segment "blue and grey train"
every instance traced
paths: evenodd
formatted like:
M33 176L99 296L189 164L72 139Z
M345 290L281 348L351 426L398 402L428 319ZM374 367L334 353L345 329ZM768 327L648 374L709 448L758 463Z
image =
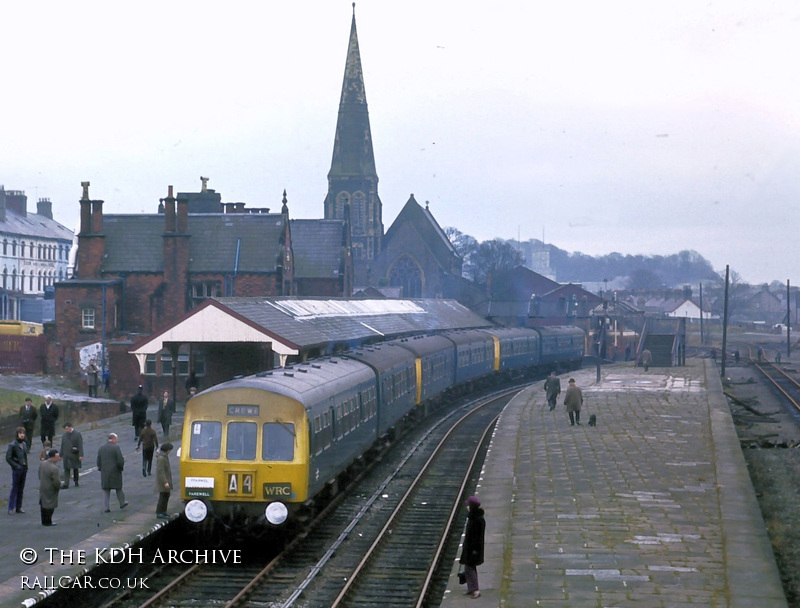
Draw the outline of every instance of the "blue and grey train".
M573 326L535 328L499 328L454 331L387 341L323 358L222 383L198 394L187 404L180 457L181 490L186 520L201 527L222 525L224 530L257 532L289 522L298 522L313 512L319 500L337 493L340 482L406 423L416 419L454 391L469 390L484 382L555 369L571 369L580 366L585 352L586 332Z

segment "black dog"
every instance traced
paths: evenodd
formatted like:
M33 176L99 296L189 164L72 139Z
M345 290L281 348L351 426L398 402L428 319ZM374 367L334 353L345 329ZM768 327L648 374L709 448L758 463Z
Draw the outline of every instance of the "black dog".
M593 415L590 415L588 425L592 427L595 427L597 423L597 418L595 414L591 414Z

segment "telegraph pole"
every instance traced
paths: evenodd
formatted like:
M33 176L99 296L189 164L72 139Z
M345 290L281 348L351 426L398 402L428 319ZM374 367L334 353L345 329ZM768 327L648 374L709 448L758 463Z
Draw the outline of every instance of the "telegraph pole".
M787 305L787 324L786 322L787 330L787 359L789 359L791 355L791 344L790 340L791 330L791 318L790 314L791 310L790 301L790 282L787 278L787 299L786 297Z
M729 289L729 265L726 266L724 297L724 308L722 334L722 347L721 370L721 376L725 378L726 351L727 343L727 333L728 311Z
M703 296L702 283L700 283L699 286L700 311L700 342L702 346L705 342L704 341L704 322L703 315Z

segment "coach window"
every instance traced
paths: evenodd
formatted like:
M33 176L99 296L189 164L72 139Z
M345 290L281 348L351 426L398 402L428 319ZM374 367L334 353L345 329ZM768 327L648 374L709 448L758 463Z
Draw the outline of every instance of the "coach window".
M221 435L221 422L215 421L197 421L192 424L192 429L190 445L190 457L193 459L218 459L220 455Z
M262 459L269 461L283 461L288 462L294 460L295 432L295 427L293 423L274 422L263 424L262 447Z
M254 460L256 456L257 427L256 423L248 422L229 422L227 429L226 456L227 460Z

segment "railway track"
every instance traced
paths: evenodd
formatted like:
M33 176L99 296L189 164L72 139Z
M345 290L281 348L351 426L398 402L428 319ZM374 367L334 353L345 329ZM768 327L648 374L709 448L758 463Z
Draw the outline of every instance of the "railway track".
M800 425L800 382L779 365L765 360L759 361L753 358L751 351L749 357L752 364L755 368L759 370L769 384L777 390L783 397L782 401L788 404L790 413Z
M137 592L104 604L104 608L146 608L209 605L230 607L281 607L300 606L304 608L340 606L412 606L437 605L444 590L461 529L452 522L460 521L462 499L493 423L506 403L521 387L515 387L456 408L406 435L348 491L343 493L313 523L310 528L283 547L262 547L248 564L224 565L196 564L176 575L172 569L153 577L151 589L159 588L158 593L144 597Z

